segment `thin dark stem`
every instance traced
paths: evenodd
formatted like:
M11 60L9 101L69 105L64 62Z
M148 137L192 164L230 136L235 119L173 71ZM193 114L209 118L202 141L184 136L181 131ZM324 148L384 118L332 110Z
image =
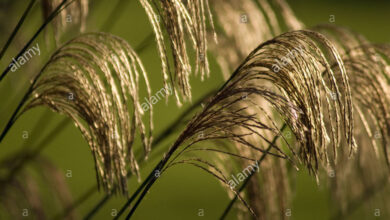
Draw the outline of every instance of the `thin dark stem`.
M176 120L167 127L161 134L157 136L154 142L153 141L152 149L156 149L157 146L159 146L160 142L164 140L166 138L181 124L188 114L189 114L198 107L200 106L200 104L213 94L216 93L214 89L203 96L195 102L176 118ZM100 207L106 203L111 196L109 194L107 199L105 195L94 207L87 215L84 219L87 219L92 217L98 210L98 206ZM132 197L136 197L136 194L139 194L139 190L140 192L145 186L147 182L148 177L144 182L142 186L142 183L140 186L135 192L132 196ZM130 198L124 206L122 207L123 211L119 211L118 216L117 214L118 218L126 209L127 208L123 209L123 207L128 207L127 203L131 203L134 199L135 198ZM141 153L136 151L136 155L141 155ZM145 161L141 161L142 164Z
M137 208L146 194L153 184L157 179L157 177L153 176L153 177L149 182L147 186L145 188L137 201L134 206L126 217L126 220L130 219L131 217L134 213Z
M130 219L141 202L146 194L157 179L157 177L153 177L155 178L150 179L148 184L145 188L135 204L127 216L126 219ZM163 158L160 162L160 166L159 168L155 168L151 173L152 174L158 171L162 170L162 169L168 161L176 149L179 147L180 143L176 142L175 143L172 147L171 147L169 151ZM273 140L269 146L266 152L261 156L263 157L259 160L262 161L267 153L272 147L277 140L279 136L280 135L276 136L275 136ZM221 91L227 84L229 82L234 78L230 77L227 82L226 81L218 91ZM127 209L127 207L131 205L132 199L131 201L127 201L126 204L120 209ZM283 131L287 125L284 123L282 129L281 127L281 131ZM116 217L116 219L120 217L119 213ZM246 185L247 180L243 183ZM236 198L236 196L234 200L238 199Z
M148 191L158 178L158 176L154 175L157 172L161 171L179 145L180 144L176 142L170 149L169 151L166 155L160 162L153 171L149 174L148 179L146 179L142 185L145 185L147 181L148 182L140 196L126 217L126 220L130 219L134 213ZM267 154L267 153L274 145L277 140L279 136L280 135L276 135L270 145L268 147L266 151L261 157L258 161L259 165L264 159ZM246 184L248 183L251 176L253 176L254 172L252 172L246 179L241 187L239 192L238 193L244 189ZM125 210L131 203L134 199L134 194L131 199L129 199L126 203L121 209L121 210ZM284 123L280 131L281 133L288 126ZM115 219L118 219L122 213L122 212L116 216ZM232 204L237 198L237 196L234 197ZM137 195L138 193L138 189L136 193Z
M25 46L19 53L16 57L16 59L22 54L24 53L29 46L33 41L46 26L49 23L54 19L54 17L75 0L70 0L70 2L66 4L66 5L65 4L68 0L63 0L60 5L56 8L44 23L39 29ZM18 113L24 104L27 100L32 88L35 83L35 82L38 77L36 77L33 84L30 87L28 91L25 95L22 100L18 105L16 109L13 113L7 124L0 135L0 144L12 126L15 122L15 119ZM153 40L153 34L149 34L140 44L136 49L137 53L141 52L148 46L150 41ZM12 61L0 77L0 82L5 76L9 71L11 67L10 68L11 64L15 61ZM64 8L60 8L64 5L65 5Z
M98 204L88 213L86 217L82 218L86 220L88 219L91 219L92 218L94 214L96 214L99 209L109 200L110 196L109 194L108 194L104 196L102 200L100 200ZM96 188L95 188L96 190L98 189Z
M21 101L18 105L1 134L0 137L0 144L10 129L16 121L17 115L20 110L27 100L38 77L36 77L30 87ZM150 41L153 40L153 34L149 34L141 43L136 49L136 53L141 53L149 44ZM65 125L63 122L54 130L57 132L52 133L44 140L51 141L58 134L59 134L62 129ZM69 210L73 209L86 200L82 196L77 202L73 204ZM180 124L181 120L176 120L168 129L170 133L173 129ZM157 138L154 143L156 145L165 138L167 132L165 132ZM103 205L107 202L110 197L105 197L96 205ZM191 112L191 109L194 109L195 105L193 105L192 108L187 109L187 111L181 115L178 119L180 119L190 112ZM28 160L32 159L40 152L38 151L32 156L28 156ZM25 163L24 163L17 167L21 169ZM63 216L68 213L62 213L57 216ZM75 0L70 1L64 8L71 3ZM86 193L87 199L91 194ZM46 146L46 144L41 143L40 146ZM64 0L62 3L66 2L68 0ZM97 190L97 188L95 185L94 189ZM200 103L198 101L196 104ZM94 214L92 212L91 216Z
M163 168L173 154L175 150L179 147L179 143L177 141L170 149L168 152L152 171L149 175L129 200L122 206L121 210L118 214L114 219L118 219L125 210L129 207L132 202L137 196L142 189L144 188L140 196L133 207L130 211L126 218L127 219L129 219L133 214L143 199L146 194L149 190L155 181L158 179L159 175L155 174L160 173Z
M148 45L151 45L149 44L151 40L152 42L154 38L154 35L155 34L151 33L147 35L141 43L137 46L136 51L142 51L147 48Z
M195 102L188 108L182 113L180 115L175 121L164 130L164 132L157 136L157 137L153 144L154 148L158 146L161 141L162 141L174 130L182 123L184 118L200 105L206 99L211 95L215 93L214 89ZM38 145L38 149L33 152L34 153L29 154L27 159L30 160L34 158L45 146L47 146L49 142L55 138L65 126L69 124L69 119L63 119L52 132L49 133L45 139L41 141ZM93 193L97 191L97 187L96 185L92 187L78 199L72 205L65 209L65 211L55 216L53 219L61 219L66 216L68 212L73 210L87 200ZM101 206L102 207L111 197L111 195L105 195L91 211L87 215L84 219L89 219L94 216ZM25 163L21 163L18 169L22 167ZM138 190L142 190L143 186L141 185Z
M0 144L8 132L15 122L15 120L17 116L18 113L27 100L38 77L36 77L31 85L29 89L15 110L12 115L7 124L2 132L0 136ZM153 41L153 34L149 34L139 45L136 49L136 50L137 53L141 53L146 49L149 44L147 43L150 42L152 39ZM186 111L192 111L191 108ZM185 113L181 115L188 114L186 113ZM179 123L177 120L176 124ZM203 101L202 99L198 101ZM192 107L197 107L193 105ZM166 132L163 134L167 134L167 132ZM172 129L168 131L172 131ZM71 3L70 1L69 5Z
M31 84L28 90L22 99L19 103L17 107L13 113L11 117L7 123L0 136L0 143L2 142L8 132L11 128L12 126L15 122L16 117L20 110L23 106L27 100L29 96L32 91L32 89L36 81L34 81L33 84Z
M70 1L71 2L67 3L68 0L63 0L57 8L51 13L47 19L29 41L19 53L16 57L16 59L22 55L39 34L46 26L48 24L64 9L69 5L74 2L74 0L70 0ZM35 78L31 84L27 92L13 113L11 117L2 132L0 136L0 143L2 142L8 132L11 128L15 121L20 110L27 100L35 84L41 73L39 73ZM0 82L10 70L11 66L14 62L14 60L12 60L0 77Z
M140 196L133 207L130 211L126 217L126 219L130 219L131 217L135 212L137 208L143 199L144 197L151 187L155 182L157 180L158 176L154 175L156 172L160 172L173 154L179 146L181 142L175 142L175 143L170 149L153 171L149 174L149 178L151 175L151 179L146 179L143 184L143 186L145 182L148 182ZM121 208L121 210L125 210L131 203L134 199L133 200L134 195L133 195L131 200L128 200L125 205ZM275 137L273 141L268 148L267 151L269 151L276 141L278 137ZM115 219L119 218L120 217L119 212ZM284 123L282 130L286 126ZM139 192L135 193L138 194Z
M31 44L38 36L51 21L65 8L75 0L69 0L71 1L67 4L66 4L68 0L63 0L57 7L48 17L29 41L26 44L18 54L10 63L3 72L0 77L0 83L3 79L11 69L12 64L16 64L14 62L21 56L22 56Z
M144 181L137 189L133 194L128 200L124 206L120 209L117 215L114 219L116 219L120 217L126 209L129 204L134 200L141 191L151 179L152 178L154 173L153 172L149 174L149 175ZM112 194L109 194L105 195L83 219L87 220L92 218L106 202L110 199ZM160 164L158 164L155 168L154 170L158 168ZM128 172L128 179L131 175L130 172L129 174ZM114 191L115 189L111 190Z
M162 168L162 161L160 161L153 170L143 182L137 189L133 194L129 200L124 204L120 210L117 215L114 219L117 220L124 212L127 208L138 195L141 191L142 189L150 187L148 183L153 182L157 179L156 175L156 171L160 170L161 166ZM142 196L142 195L144 192L140 195Z
M266 150L262 155L257 162L259 165L260 167L260 163L264 160L268 153L272 148L275 144L280 135L276 135ZM220 218L221 220L225 219L227 215L233 206L235 202L237 199L237 193L232 200L231 200ZM255 172L251 172L246 178L243 183L240 187L238 191L238 195L239 194L244 190L246 186L249 182L252 176L254 176ZM287 127L287 125L288 124L284 123L280 130L280 133L284 131Z
M74 202L69 206L65 208L65 209L62 213L58 214L51 219L55 220L66 219L66 218L71 211L72 211L78 206L83 203L91 196L97 191L97 186L95 185L89 189L81 196Z
M33 89L39 78L42 73L42 71L41 70L35 77L32 82L26 93L22 99L19 103L17 107L13 113L11 117L3 130L0 136L0 143L2 142L4 138L15 122L18 117L19 117L18 114L21 109L28 99L30 95L33 91ZM46 64L43 69L45 68L47 64Z
M172 133L188 114L189 114L197 108L208 98L212 95L216 93L216 91L217 90L213 89L195 102L181 114L177 118L167 129L165 129L164 133L161 134L156 140L156 141L160 141L160 138L167 136Z
M198 107L208 98L212 95L216 93L216 90L214 89L204 95L199 99L196 101L189 107L177 117L175 121L170 124L166 129L164 129L163 133L162 133L156 137L156 138L153 142L153 146L156 146L173 132L175 131L178 126L182 123L184 118ZM139 151L135 153L138 155L140 155Z
M0 53L0 60L4 55L9 46L12 42L12 41L16 35L28 14L32 8L32 7L36 1L37 0L31 0L29 4L23 14L19 21L15 27L13 31L5 44Z

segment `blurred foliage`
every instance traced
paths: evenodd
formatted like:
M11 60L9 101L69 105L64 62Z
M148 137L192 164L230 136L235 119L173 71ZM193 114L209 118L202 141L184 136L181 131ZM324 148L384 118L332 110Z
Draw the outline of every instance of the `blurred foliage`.
M187 166L181 166L173 169L165 175L161 179L152 189L135 214L134 219L217 219L229 201L226 192L214 178L198 169ZM335 24L348 27L364 35L373 42L390 42L389 20L390 2L383 0L370 1L360 0L338 0L326 1L288 0L290 5L300 19L308 26L329 22L330 15L335 15ZM42 154L52 160L65 174L71 172L72 176L66 179L75 200L96 183L93 159L87 144L75 126L70 121L64 127L43 150ZM15 125L0 146L0 160L25 147L25 151L31 150L59 124L65 117L51 112L43 108L37 108L24 115ZM0 126L3 127L22 96L31 77L36 74L54 50L55 43L51 36L42 33L37 41L41 47L41 56L35 57L16 72L11 72L0 85ZM291 209L291 219L330 219L329 193L325 186L316 184L315 179L307 174L307 171L302 169L297 175L296 188ZM109 20L106 30L125 39L135 49L152 31L149 22L139 3L133 0L126 5L113 21ZM21 48L42 22L41 9L36 4L11 47L0 63L0 69L3 70L11 59ZM1 32L0 45L3 45L29 1L9 1L1 0L0 5ZM174 98L170 97L168 105L163 101L155 104L155 134L160 134L183 111L191 104L187 104L180 108L176 106ZM90 4L90 11L87 24L87 32L101 30L118 1L93 0ZM148 72L153 90L156 91L162 87L160 61L157 55L155 42L153 40L143 52L139 54ZM205 94L223 83L221 71L211 55L211 76L203 82L197 77L192 77L193 100L197 100ZM113 197L97 214L95 219L110 219L112 213L119 209L126 200L121 197ZM78 208L76 213L80 217L85 216L105 194L102 192L94 194ZM179 134L173 134L157 147L165 150ZM148 160L142 174L143 178L154 166L157 160ZM137 186L136 179L131 179L129 187L131 192ZM352 214L350 219L360 219L361 212L357 211ZM74 37L74 33L69 32L61 42ZM29 134L27 140L22 137L24 130ZM42 116L45 120L43 124L37 124ZM141 144L135 143L135 149L140 148ZM234 220L234 211L228 216ZM46 31L53 31L50 26ZM198 213L205 213L200 217ZM48 213L54 215L59 213Z

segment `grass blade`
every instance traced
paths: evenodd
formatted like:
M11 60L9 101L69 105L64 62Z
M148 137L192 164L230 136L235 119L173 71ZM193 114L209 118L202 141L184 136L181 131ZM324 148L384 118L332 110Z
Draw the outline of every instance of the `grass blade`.
M7 41L0 53L0 60L4 55L9 46L19 30L25 19L32 8L36 0L31 0L29 4L23 14L13 31Z
M63 0L58 6L50 15L47 20L43 23L37 31L32 37L25 45L22 49L17 55L14 59L16 60L17 59L26 51L31 44L38 36L44 29L59 13L59 12L65 8L75 0L70 0L68 4L65 4L69 1L67 0ZM15 61L12 60L10 63L3 72L0 77L0 82L2 81L4 77L8 74L11 69L12 63L13 65ZM1 138L0 140L1 142Z
M233 206L238 197L236 194L232 200L231 200L226 208L220 218L221 220L225 219L229 212ZM269 145L266 151L266 153L262 154L262 155L258 160L258 161L259 166L260 164L265 158L272 147L276 142L279 137L279 135L276 135L272 141L272 144ZM255 172L251 172L249 176L247 177L246 178L243 183L240 187L238 191L238 193L242 192L245 188L249 182L253 175L254 177ZM283 124L283 125L280 130L280 132L282 132L287 128L287 124Z

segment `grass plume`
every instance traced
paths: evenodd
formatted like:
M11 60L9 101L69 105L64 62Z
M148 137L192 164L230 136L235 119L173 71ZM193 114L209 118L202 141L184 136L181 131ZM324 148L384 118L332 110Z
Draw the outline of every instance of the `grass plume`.
M68 42L57 51L36 77L28 94L25 106L16 119L26 111L34 107L44 105L55 111L66 115L72 119L80 130L91 148L96 165L96 170L99 184L108 192L116 185L121 193L127 194L127 183L126 178L128 165L132 168L132 172L138 173L138 165L132 150L132 146L138 129L147 156L152 140L151 134L153 129L152 118L152 109L144 113L140 105L139 91L140 83L144 83L148 97L151 93L148 79L141 61L132 49L124 40L109 34L96 33L83 35ZM145 123L145 117L149 121L147 129Z

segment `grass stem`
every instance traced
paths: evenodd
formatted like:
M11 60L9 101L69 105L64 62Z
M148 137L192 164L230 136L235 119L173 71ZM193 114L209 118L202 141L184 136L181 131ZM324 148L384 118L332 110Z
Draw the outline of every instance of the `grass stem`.
M7 50L9 46L12 42L17 33L20 29L20 28L24 22L28 14L32 8L36 0L31 0L17 24L14 29L7 41L3 47L0 53L0 60L1 60Z
M267 151L263 153L257 162L259 165L260 167L260 163L264 160L268 153L274 145L279 137L281 135L276 135L266 150ZM236 194L232 200L231 200L226 208L220 218L221 220L225 219L237 199L237 195ZM238 191L238 194L240 194L245 188L249 182L252 176L254 176L255 172L251 172L245 179L243 183L240 187ZM285 122L279 131L282 132L286 129L287 125Z

